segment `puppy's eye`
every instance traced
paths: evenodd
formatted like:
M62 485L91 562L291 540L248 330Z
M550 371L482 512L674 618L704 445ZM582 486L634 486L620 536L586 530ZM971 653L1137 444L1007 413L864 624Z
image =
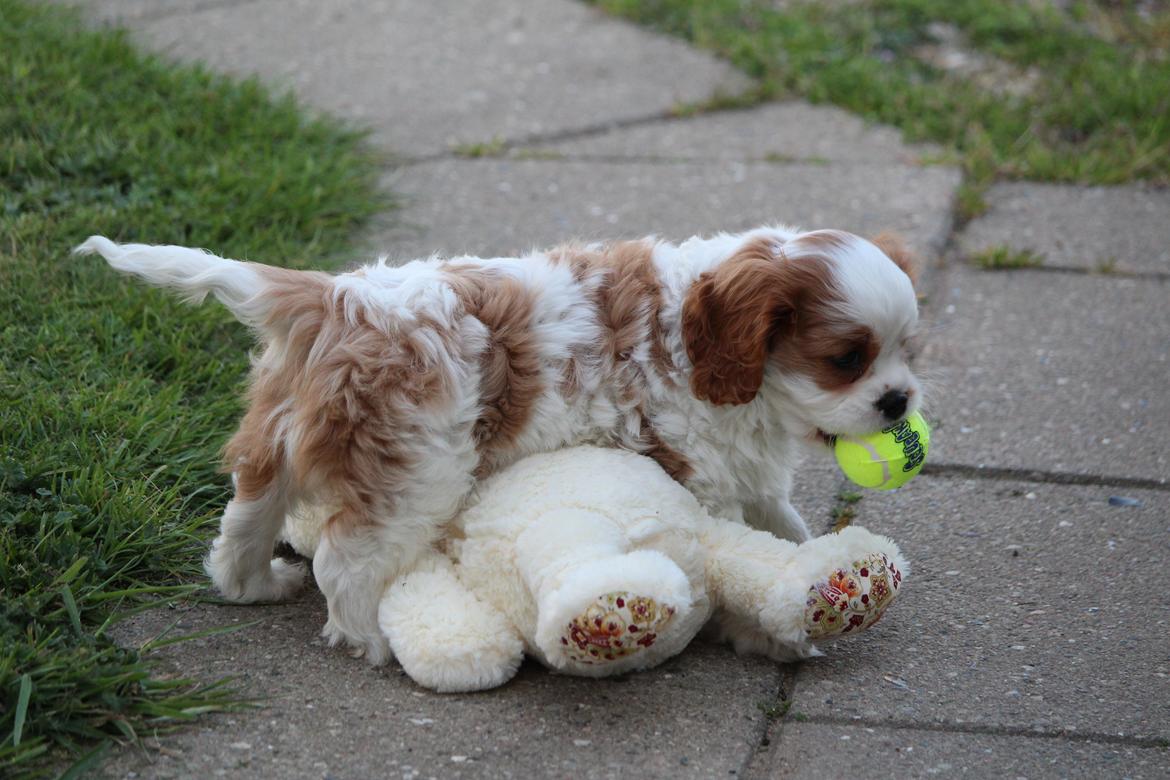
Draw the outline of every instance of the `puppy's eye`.
M835 357L830 358L830 362L837 368L844 371L855 371L859 369L861 365L862 356L859 350L853 350Z

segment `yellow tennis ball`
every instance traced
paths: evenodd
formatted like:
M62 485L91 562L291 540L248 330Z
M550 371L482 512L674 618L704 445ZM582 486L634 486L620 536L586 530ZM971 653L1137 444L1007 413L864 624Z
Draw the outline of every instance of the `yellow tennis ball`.
M838 436L834 450L839 467L850 480L861 487L889 490L902 486L919 473L925 461L929 445L930 429L920 413L915 413L904 420L877 433L865 436Z

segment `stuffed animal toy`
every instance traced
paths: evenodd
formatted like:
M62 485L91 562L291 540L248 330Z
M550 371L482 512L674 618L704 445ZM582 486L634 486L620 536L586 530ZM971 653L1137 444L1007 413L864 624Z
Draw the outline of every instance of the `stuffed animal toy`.
M895 598L908 568L894 542L854 526L798 545L709 514L690 493L647 457L616 449L584 446L527 457L482 483L465 511L451 524L445 549L434 551L405 576L389 583L380 607L380 623L403 669L419 684L443 692L482 690L500 685L514 675L525 653L560 672L598 677L651 667L679 653L709 620L741 651L762 652L781 661L819 654L813 642L856 634L874 624ZM325 509L289 516L285 534L298 551L312 553Z

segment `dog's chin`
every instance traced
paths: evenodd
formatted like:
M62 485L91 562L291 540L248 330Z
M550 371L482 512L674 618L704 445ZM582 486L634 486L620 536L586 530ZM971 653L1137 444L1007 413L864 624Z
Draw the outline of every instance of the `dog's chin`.
M876 434L894 423L887 420L876 420L870 425L859 426L855 429L850 429L831 432L817 426L811 427L806 435L807 440L818 443L831 449L835 446L839 437L844 436L853 436L862 437ZM899 422L910 416L914 412L909 412L894 422Z
M866 436L879 432L886 425L880 422L876 422L871 426L861 426L833 432L828 431L823 428L815 426L810 429L805 437L811 441L816 442L831 449L835 446L839 437L844 436Z
M806 436L810 441L818 443L830 449L836 446L837 435L829 433L820 428L815 428Z

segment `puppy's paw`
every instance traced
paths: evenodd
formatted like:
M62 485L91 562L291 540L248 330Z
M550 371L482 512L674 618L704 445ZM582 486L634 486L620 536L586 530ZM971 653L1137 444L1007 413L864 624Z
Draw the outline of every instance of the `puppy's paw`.
M305 579L306 569L303 563L291 563L282 559L267 560L259 568L249 571L242 570L236 558L229 554L221 538L215 541L204 563L204 567L217 589L226 600L239 603L276 602L287 600L299 591Z
M364 657L371 666L381 666L387 664L393 657L388 639L379 634L367 639L361 647L354 647L354 657Z
M331 618L326 623L322 630L321 635L326 639L329 646L334 647L341 645L347 646L350 656L354 658L365 658L368 663L373 666L382 666L389 662L393 656L388 640L376 630L370 634L362 635L342 630Z
M303 586L307 572L307 568L303 562L292 562L279 558L271 560L271 576L265 586L268 590L268 598L263 600L283 601L297 594Z

